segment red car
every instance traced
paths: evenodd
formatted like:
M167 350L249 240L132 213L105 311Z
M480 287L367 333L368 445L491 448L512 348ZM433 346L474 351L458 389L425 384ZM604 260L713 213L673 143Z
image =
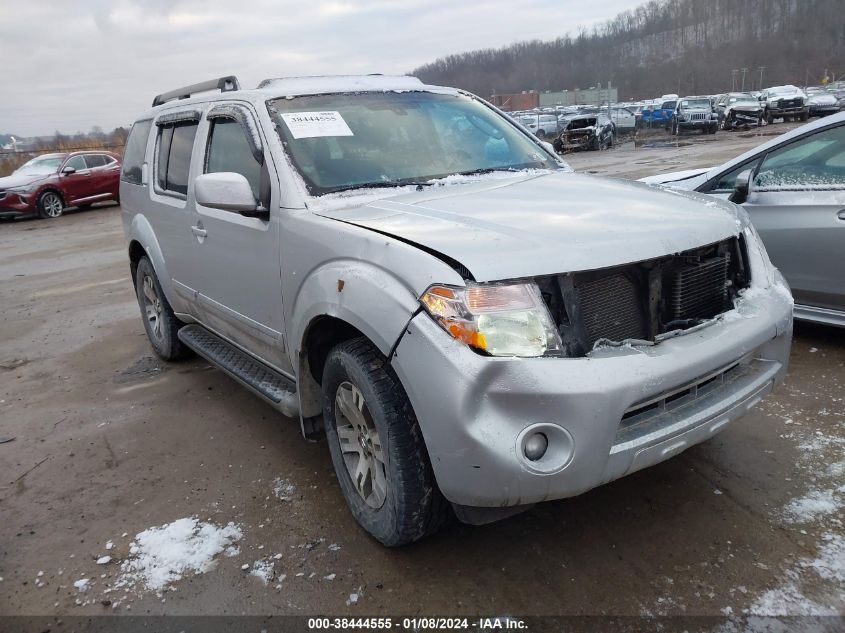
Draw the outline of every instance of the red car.
M36 214L43 218L55 218L60 216L67 207L85 208L96 202L111 200L119 202L119 180L121 168L121 158L115 154L103 151L85 151L81 152L45 154L30 160L10 175L0 179L0 219Z

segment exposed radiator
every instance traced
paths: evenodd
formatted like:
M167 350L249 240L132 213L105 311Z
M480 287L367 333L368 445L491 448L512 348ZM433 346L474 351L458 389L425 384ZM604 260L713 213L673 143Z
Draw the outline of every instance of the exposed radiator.
M728 254L692 264L670 273L668 305L672 320L704 319L711 318L725 311L728 306L727 278L730 259Z
M621 341L627 339L645 339L647 334L643 303L642 290L624 274L618 273L578 285L578 292L583 320L590 347L599 339L608 339L612 341Z

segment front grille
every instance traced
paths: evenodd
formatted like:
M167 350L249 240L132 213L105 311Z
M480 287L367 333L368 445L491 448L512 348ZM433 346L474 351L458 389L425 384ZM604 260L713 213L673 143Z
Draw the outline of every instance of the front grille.
M632 441L659 430L681 419L709 397L715 397L719 392L744 378L758 374L764 369L759 361L748 358L744 358L678 387L632 406L623 414L613 446Z
M692 121L696 121L705 120L706 116L704 113L695 113L690 115L690 120Z
M801 107L802 103L800 98L793 99L783 100L780 102L780 107L782 108Z
M749 284L744 243L741 238L733 238L719 243L669 256L606 269L538 278L537 282L561 335L567 356L582 356L594 348L597 343L622 343L630 340L653 341L666 332L693 327L730 309L738 291Z

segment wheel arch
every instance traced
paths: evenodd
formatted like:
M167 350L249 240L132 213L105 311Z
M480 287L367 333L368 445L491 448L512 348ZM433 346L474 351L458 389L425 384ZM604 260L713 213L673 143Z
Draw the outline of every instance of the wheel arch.
M127 252L134 286L138 263L144 255L149 259L157 277L160 285L169 304L173 307L175 298L170 276L159 243L149 222L143 215L137 214L133 217L127 232Z

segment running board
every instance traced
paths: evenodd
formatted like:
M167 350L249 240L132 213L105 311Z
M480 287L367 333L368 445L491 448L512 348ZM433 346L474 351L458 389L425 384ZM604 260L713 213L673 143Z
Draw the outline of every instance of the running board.
M198 325L187 325L178 330L178 338L188 347L265 400L286 416L299 419L299 405L295 384L289 379L203 327Z

